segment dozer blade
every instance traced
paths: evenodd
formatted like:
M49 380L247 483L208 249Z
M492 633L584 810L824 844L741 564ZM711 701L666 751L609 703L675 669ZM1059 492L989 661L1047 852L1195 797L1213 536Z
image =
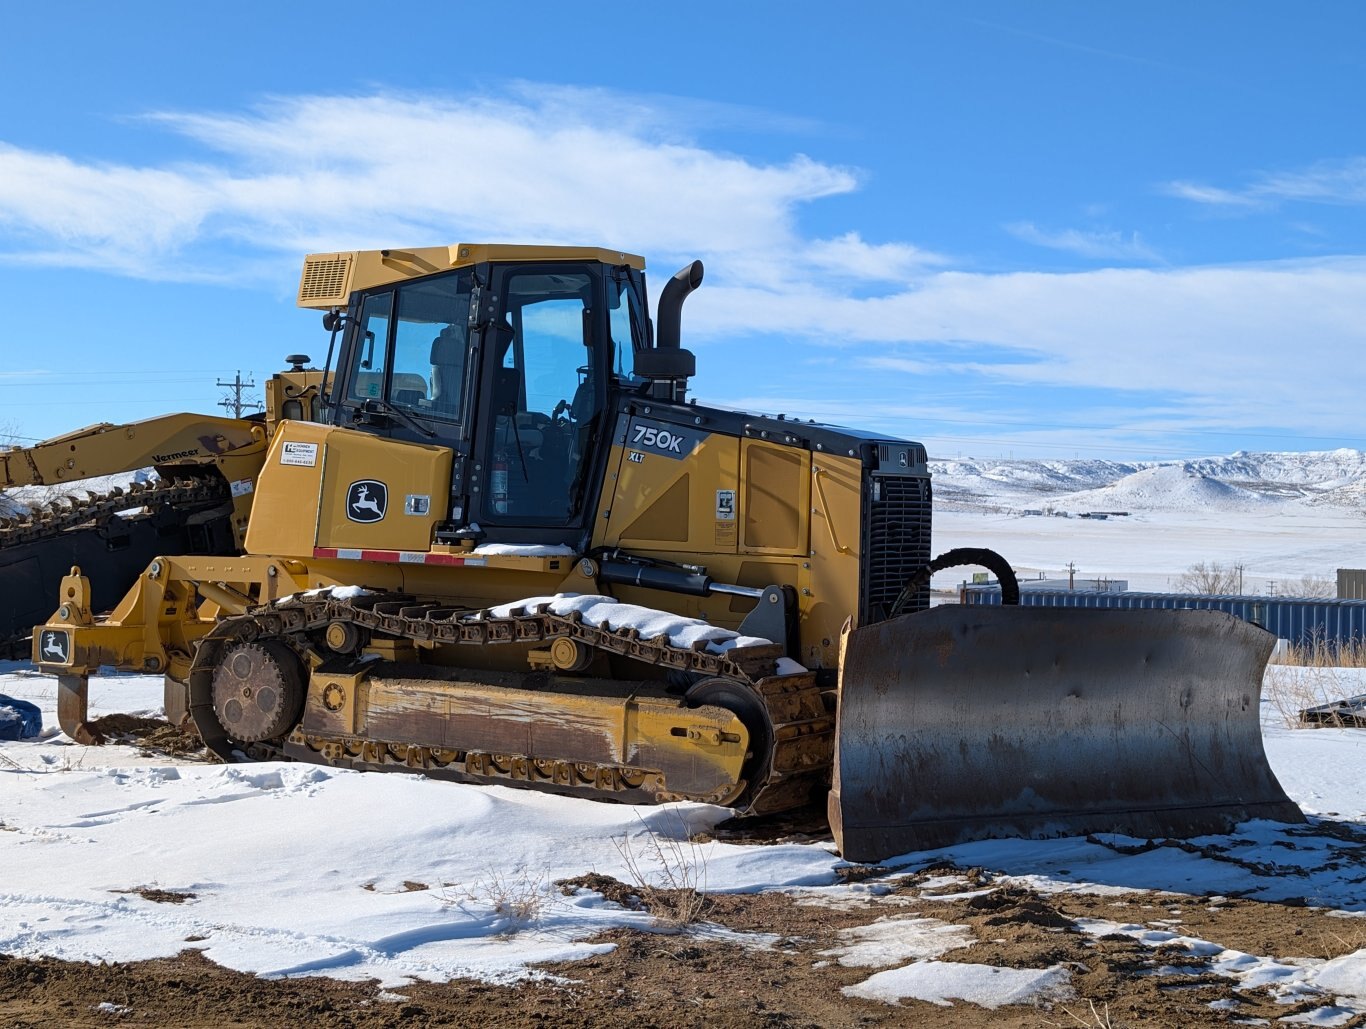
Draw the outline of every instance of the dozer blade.
M1111 832L1140 837L1197 835L1224 832L1250 817L1301 823L1305 817L1283 791L1265 759L1259 723L1260 686L1274 636L1220 611L1109 610L949 605L856 629L846 635L840 670L837 737L829 816L836 843L846 860L877 861L896 854L986 838L1051 836Z

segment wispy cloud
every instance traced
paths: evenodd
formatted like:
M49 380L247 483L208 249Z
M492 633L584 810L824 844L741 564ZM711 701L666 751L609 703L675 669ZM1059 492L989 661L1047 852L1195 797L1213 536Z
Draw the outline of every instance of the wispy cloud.
M1366 203L1366 158L1355 157L1346 160L1320 162L1304 170L1268 174L1251 188L1263 195L1285 200L1357 205Z
M1253 177L1240 188L1230 189L1185 181L1175 181L1163 185L1160 190L1168 195L1198 203L1221 207L1251 209L1270 206L1279 202L1298 202L1353 206L1366 204L1366 157L1353 157L1340 160L1318 162L1304 169L1262 173Z
M1184 181L1175 181L1161 185L1160 191L1168 196L1214 206L1236 208L1248 208L1264 206L1265 201L1245 193Z
M1048 248L1070 252L1090 259L1133 261L1157 261L1161 259L1156 251L1143 242L1136 231L1126 234L1111 230L1090 231L1077 229L1067 229L1052 231L1043 230L1031 222L1016 222L1005 226L1007 232L1025 242Z
M853 231L833 239L811 241L802 259L814 269L837 276L872 282L903 282L924 274L926 270L948 264L949 258L906 243L869 244Z

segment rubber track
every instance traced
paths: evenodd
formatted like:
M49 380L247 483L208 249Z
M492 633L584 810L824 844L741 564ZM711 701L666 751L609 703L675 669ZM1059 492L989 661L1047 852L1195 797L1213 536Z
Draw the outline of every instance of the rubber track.
M771 644L732 649L720 655L707 651L705 641L688 648L673 646L666 635L645 640L636 630L611 631L584 623L577 612L562 617L540 608L515 610L505 617L494 617L485 611L420 601L410 596L378 593L345 600L300 594L222 621L201 643L191 671L191 709L209 748L231 762L234 746L218 728L211 701L212 668L226 644L240 640L285 636L300 651L319 654L308 636L338 619L390 637L449 644L477 646L546 641L561 637L573 638L605 652L631 657L660 667L732 678L750 687L763 701L773 726L774 745L768 760L757 762L763 778L749 787L744 814L769 814L806 804L814 788L827 784L832 761L835 726L813 672L778 677L772 673L783 649ZM260 753L277 760L282 752L269 746Z
M218 478L163 480L156 483L132 483L127 489L116 488L108 493L64 496L35 511L32 515L13 518L0 518L0 549L41 541L93 522L100 523L122 512L146 507L163 508L194 505L228 499L228 492L224 483Z

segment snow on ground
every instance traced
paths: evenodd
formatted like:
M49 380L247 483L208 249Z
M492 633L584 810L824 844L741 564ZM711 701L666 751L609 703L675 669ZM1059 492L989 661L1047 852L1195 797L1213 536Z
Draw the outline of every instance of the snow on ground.
M369 775L300 764L214 765L141 758L129 747L77 747L60 734L0 749L0 953L86 960L126 960L174 954L191 943L223 965L266 975L316 974L380 979L386 984L471 975L499 982L523 976L528 963L586 957L603 949L580 941L613 926L651 927L649 916L610 905L595 893L562 896L553 881L594 871L631 881L627 858L648 873L652 868L652 838L682 841L728 816L726 810L697 804L639 808L582 801L498 787L474 788L401 775ZM708 890L741 891L830 882L836 858L820 846L757 848L711 844L703 855ZM91 714L158 708L161 682L154 677L98 677L91 682ZM10 664L0 690L43 706L46 721L55 720L55 682ZM195 895L181 905L152 903L131 892L144 886Z
M688 844L689 836L727 817L725 810L703 805L619 806L521 791L284 763L221 766L141 756L131 747L82 748L52 729L44 739L0 745L0 953L85 960L127 960L172 955L191 945L225 966L271 976L315 974L351 979L377 978L385 985L468 976L502 983L537 974L531 963L588 957L610 946L585 941L618 925L662 932L646 913L622 909L589 890L563 896L553 881L596 871L631 883L630 862L661 883L667 873L653 855L670 851L714 892L791 891L804 903L832 903L886 887L838 882L839 859L827 845ZM1047 892L1151 889L1281 900L1294 897L1353 915L1366 915L1366 847L1308 828L1253 821L1229 836L1197 839L1193 848L1155 847L1127 838L986 841L897 857L885 865L910 871L942 858ZM966 928L910 914L851 930L828 959L870 969L850 995L996 1005L1059 996L1068 984L1066 968L1008 970L942 959L946 952L972 942ZM1290 729L1269 700L1265 706L1268 757L1285 787L1311 813L1366 824L1366 731ZM1218 972L1260 983L1253 971L1292 967L1296 991L1322 990L1347 1011L1366 1011L1366 952L1330 963L1223 951L1217 941L1198 941L1199 952L1218 954ZM160 708L160 678L108 676L91 680L91 713L151 713ZM0 691L39 704L48 723L55 723L55 682L16 662L0 666ZM962 895L951 876L924 883L924 901ZM183 904L156 903L139 895L140 888L190 894ZM777 938L754 936L750 945L771 946Z
M1301 498L1311 503L1356 505L1366 482L1366 451L1344 448L1332 451L1308 452L1237 452L1232 455L1166 462L1120 462L1092 459L1061 460L933 459L929 463L939 497L956 501L970 498L1008 505L1065 494L1104 490L1137 473L1162 471L1157 477L1130 481L1175 483L1181 477L1206 478L1284 498ZM1219 503L1219 493L1166 497L1160 489L1148 498L1167 510L1182 503Z
M862 983L844 988L845 995L892 1002L911 997L947 1007L955 1000L966 1000L987 1008L1055 999L1067 999L1070 995L1068 970L1058 965L1045 969L1017 969L962 962L943 962L931 960L916 962L877 973Z
M1161 464L1099 461L933 461L935 500L933 552L940 553L958 546L985 546L1002 554L1022 577L1065 578L1071 563L1080 578L1126 580L1131 590L1176 590L1182 573L1199 562L1243 567L1244 593L1283 594L1307 577L1333 582L1338 567L1366 568L1366 452L1346 450L1297 454L1249 454ZM952 569L933 577L934 588L950 589L969 575L972 569ZM1048 512L1077 513L1127 511L1103 520L1059 517Z
M988 547L1003 555L1022 577L1066 578L1068 562L1075 564L1077 577L1127 580L1130 590L1175 590L1182 573L1197 562L1244 565L1245 593L1281 593L1307 576L1334 582L1337 568L1366 568L1366 520L1362 510L1277 503L1265 514L1196 509L1140 512L1104 521L936 508L932 551L937 554L961 546ZM939 573L932 581L935 588L951 588L970 576L972 569L958 568Z

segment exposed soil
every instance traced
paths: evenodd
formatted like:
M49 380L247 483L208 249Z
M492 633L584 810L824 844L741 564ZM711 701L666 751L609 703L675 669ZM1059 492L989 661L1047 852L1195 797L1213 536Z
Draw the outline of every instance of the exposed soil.
M636 887L596 873L558 883L565 892L585 887L626 908L650 911L660 922L659 933L615 929L597 940L616 945L612 952L585 961L544 966L549 978L504 987L466 980L392 988L313 977L269 981L221 968L190 947L174 958L112 965L0 957L0 1027L92 1026L273 1027L290 1023L320 1027L531 1026L638 1029L649 1027L801 1027L902 1026L984 1029L1055 1026L1081 1028L1231 1026L1236 1020L1285 1018L1332 1002L1277 1004L1266 990L1236 990L1236 981L1201 970L1206 960L1183 952L1149 948L1121 935L1094 938L1078 931L1074 919L1093 918L1170 930L1259 956L1327 959L1366 948L1366 917L1345 917L1308 907L1303 900L1279 904L1141 891L1118 894L1041 894L992 881L982 870L932 866L910 876L874 866L852 866L841 871L845 881L877 887L839 906L811 904L801 894L705 895ZM840 989L865 981L878 968L842 966L829 951L849 942L840 931L886 918L933 918L970 928L978 943L945 953L939 960L1038 969L1064 964L1071 973L1072 996L1046 1003L985 1009L964 1001L946 1007L908 999L897 1005L845 996ZM725 821L698 838L762 844L830 839L821 811L811 809L769 818ZM153 751L212 759L195 736L161 720L114 715L95 725L109 738ZM142 885L128 890L153 903L182 903L194 896ZM762 937L739 944L688 924L696 921ZM960 875L962 886L925 891L927 878ZM1210 1009L1210 1002L1236 1000L1237 1010ZM979 893L944 901L921 894ZM1315 834L1335 834L1332 823L1320 822ZM1344 839L1361 842L1356 830L1342 826ZM423 890L429 884L405 881L404 890ZM1366 1028L1366 1016L1339 1025ZM1156 845L1196 849L1177 840Z
M160 754L201 759L207 763L221 763L221 759L207 750L197 733L191 728L177 728L162 718L150 718L115 713L91 721L88 726L108 743L138 746L144 754Z
M875 884L886 892L853 898L840 906L811 904L801 894L709 895L700 917L740 933L769 934L747 945L709 937L693 927L667 924L673 912L690 908L664 891L646 891L597 874L563 882L561 889L591 888L623 906L648 909L661 917L661 933L615 930L600 937L616 949L587 961L546 966L557 979L498 986L463 980L380 991L375 984L308 978L270 981L223 969L189 948L176 958L114 965L0 958L0 1026L270 1026L297 1024L322 1027L539 1026L639 1029L652 1026L823 1027L866 1026L971 1027L1152 1027L1229 1026L1234 1018L1278 1020L1320 1004L1277 1005L1264 990L1236 990L1234 981L1201 970L1202 958L1144 947L1124 936L1090 937L1075 930L1074 919L1085 917L1154 925L1259 955L1330 958L1366 947L1366 918L1342 917L1308 907L1148 892L1117 895L1041 894L991 881L977 870L955 871L966 880L955 892L990 891L949 900L925 900L925 880L950 869L935 868ZM886 918L931 917L969 927L979 943L944 954L941 960L1033 969L1065 964L1071 971L1073 996L1047 1005L985 1009L962 1001L948 1007L907 1000L899 1006L844 996L840 989L863 981L877 969L842 966L828 951L846 942L839 931ZM1238 1000L1237 1011L1210 1009L1211 1001ZM142 895L163 903L186 898ZM1181 966L1180 975L1161 971L1167 964ZM1365 1017L1342 1024L1366 1026Z

